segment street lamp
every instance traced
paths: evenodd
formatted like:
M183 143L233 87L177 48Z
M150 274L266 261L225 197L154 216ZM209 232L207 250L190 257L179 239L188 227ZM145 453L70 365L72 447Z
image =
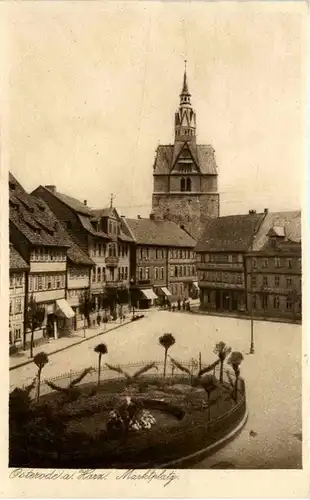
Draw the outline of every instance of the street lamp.
M250 278L250 283L251 289L250 293L251 297L251 308L250 312L251 316L250 325L251 323L251 333L250 354L254 354L255 353L254 346L254 329L253 310L253 259L252 255L253 251L253 244L254 238L253 236L251 243L251 259Z

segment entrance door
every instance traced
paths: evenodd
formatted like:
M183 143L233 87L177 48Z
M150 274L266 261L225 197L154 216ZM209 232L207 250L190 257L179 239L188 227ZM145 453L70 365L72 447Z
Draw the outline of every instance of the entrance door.
M238 297L236 293L233 293L232 296L232 310L234 311L238 309Z
M227 292L223 292L223 309L225 310L229 310L230 306L230 294Z
M49 314L47 317L47 324L46 329L48 337L54 337L54 314Z
M220 310L221 308L221 292L217 290L215 293L215 298L216 310Z

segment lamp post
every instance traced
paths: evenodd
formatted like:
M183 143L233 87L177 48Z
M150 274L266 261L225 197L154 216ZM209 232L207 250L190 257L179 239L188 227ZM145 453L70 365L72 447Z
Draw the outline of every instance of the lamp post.
M134 277L130 279L129 292L129 299L130 309L132 309L132 314L134 318L134 306L132 300L132 295L133 287L135 283Z
M253 309L253 259L252 255L253 251L253 244L254 238L253 236L251 243L251 257L250 278L250 285L251 305L251 311L250 309L251 318L250 322L251 326L251 337L250 350L250 354L254 354L255 353L254 346L254 330Z

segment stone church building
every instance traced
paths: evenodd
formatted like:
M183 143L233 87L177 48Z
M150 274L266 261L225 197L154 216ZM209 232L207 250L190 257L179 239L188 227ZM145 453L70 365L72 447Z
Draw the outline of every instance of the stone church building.
M175 136L174 145L158 145L153 171L154 182L153 186L152 207L154 218L173 221L182 226L196 239L201 235L207 220L219 216L219 201L217 168L214 149L209 145L196 144L196 114L192 107L191 96L188 89L187 75L185 70L179 108L175 114Z

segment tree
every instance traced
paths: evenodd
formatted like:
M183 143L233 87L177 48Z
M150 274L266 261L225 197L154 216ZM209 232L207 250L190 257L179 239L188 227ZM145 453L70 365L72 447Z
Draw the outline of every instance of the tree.
M171 346L175 344L175 340L174 336L170 333L166 333L159 338L159 342L162 347L163 347L165 351L164 364L164 377L166 376L166 372L167 356L168 351Z
M40 394L41 374L42 370L49 360L47 355L45 352L41 352L35 355L33 360L37 367L38 367L37 380L37 394L36 398L38 402L39 400Z
M213 353L218 356L220 364L220 379L219 379L222 384L223 381L223 376L224 362L226 358L231 351L231 347L229 347L222 341L221 341L216 344Z
M27 305L25 321L26 327L31 331L30 349L30 357L33 358L34 334L35 330L41 327L43 323L45 316L45 310L44 306L38 304L32 294ZM25 337L24 339L24 349L25 347Z
M238 396L238 382L240 374L240 365L244 358L243 357L242 353L238 352L239 351L236 351L232 352L228 361L228 364L231 365L234 371L235 375L235 388L234 386L235 399L237 402Z
M83 313L84 319L84 337L85 335L85 320L87 321L88 327L88 329L91 325L90 315L92 311L93 313L94 307L94 302L93 297L90 292L89 290L85 290L79 297L79 310L82 315Z
M99 355L98 358L98 388L100 384L101 366L101 359L102 355L107 354L108 350L106 344L102 343L99 343L94 349L95 352Z

